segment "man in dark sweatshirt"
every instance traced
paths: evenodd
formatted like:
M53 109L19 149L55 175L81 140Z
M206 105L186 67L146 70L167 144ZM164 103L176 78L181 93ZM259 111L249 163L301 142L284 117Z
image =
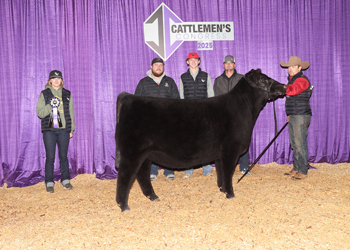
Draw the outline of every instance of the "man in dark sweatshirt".
M151 69L146 73L148 77L141 79L137 86L135 91L135 95L165 98L180 99L179 92L175 81L171 78L165 75L164 68L164 61L160 58L153 58L151 65ZM158 168L160 167L152 163L150 177L151 181L155 181L158 175ZM175 178L173 170L169 170L164 168L164 175L170 180L174 180Z

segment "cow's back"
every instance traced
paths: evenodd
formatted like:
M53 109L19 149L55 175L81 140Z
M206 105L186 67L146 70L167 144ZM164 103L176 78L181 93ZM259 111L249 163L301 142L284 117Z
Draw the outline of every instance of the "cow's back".
M124 147L129 149L161 151L170 154L180 154L173 157L178 157L197 153L199 154L204 147L208 148L208 142L215 148L219 148L221 142L226 134L231 116L227 112L225 98L215 98L196 100L183 100L158 98L128 95L125 95L121 100L118 127L118 143Z

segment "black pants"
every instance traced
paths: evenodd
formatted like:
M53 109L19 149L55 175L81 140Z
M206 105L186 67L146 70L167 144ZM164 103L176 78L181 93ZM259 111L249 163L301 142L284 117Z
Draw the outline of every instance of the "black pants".
M62 176L61 181L66 180L70 180L69 165L67 156L70 137L70 133L66 132L66 129L55 129L55 132L43 132L43 138L46 152L45 173L45 183L53 182L54 174L54 163L55 159L56 143L58 147L59 158L60 162L60 168Z

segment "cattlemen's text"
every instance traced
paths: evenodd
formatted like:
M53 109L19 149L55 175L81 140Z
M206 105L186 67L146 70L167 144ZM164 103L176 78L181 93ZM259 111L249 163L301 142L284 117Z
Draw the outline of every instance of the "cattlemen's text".
M226 32L230 32L231 30L231 25L229 24L196 24L198 25L192 24L175 24L171 26L171 29L172 33L207 33Z

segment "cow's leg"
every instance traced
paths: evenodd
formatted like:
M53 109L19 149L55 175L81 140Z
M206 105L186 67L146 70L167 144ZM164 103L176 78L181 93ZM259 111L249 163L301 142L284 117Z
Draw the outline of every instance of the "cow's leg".
M136 176L141 188L144 195L152 201L159 201L159 199L157 195L155 193L153 187L151 183L150 177L151 161L149 160L145 160L142 164Z
M129 206L128 205L128 200L129 194L132 184L134 181L137 173L140 167L140 163L134 162L136 161L131 161L127 160L121 156L120 165L119 164L117 183L117 191L116 200L122 211L130 210Z
M222 157L221 161L223 173L223 183L221 191L225 193L227 198L229 199L234 198L234 194L233 190L232 181L233 174L238 160L238 156L232 157L232 154L231 156L223 157Z
M220 189L220 191L222 191L223 183L223 172L222 165L220 160L216 160L215 163L216 170L217 174L217 184Z

